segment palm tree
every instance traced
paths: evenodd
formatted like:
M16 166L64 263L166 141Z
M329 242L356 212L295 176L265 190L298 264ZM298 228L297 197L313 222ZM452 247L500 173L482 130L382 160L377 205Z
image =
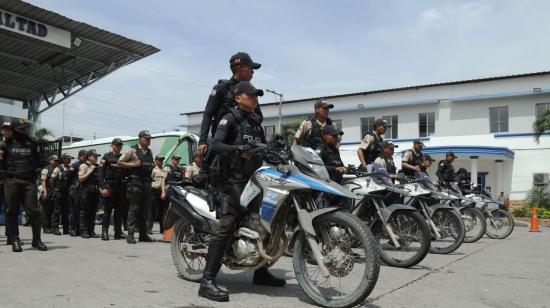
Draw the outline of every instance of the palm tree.
M39 142L44 141L48 141L45 137L47 136L54 137L54 135L52 131L50 129L46 128L40 128L35 131L34 136Z
M535 136L535 140L538 144L540 142L540 138L545 132L550 131L550 109L547 109L541 116L537 118L533 125Z
M281 125L281 133L276 137L280 137L284 140L287 145L291 145L293 140L293 138L300 125L303 120L304 119L299 119L291 122L285 123Z
M550 207L550 193L544 191L544 188L538 187L530 190L527 195L526 200L527 204L532 208L534 207L539 208L546 208Z

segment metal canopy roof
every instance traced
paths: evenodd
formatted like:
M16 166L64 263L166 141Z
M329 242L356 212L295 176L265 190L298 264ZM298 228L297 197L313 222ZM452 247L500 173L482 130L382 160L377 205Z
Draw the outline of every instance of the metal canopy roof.
M71 48L67 48L39 39L0 28L0 97L16 100L24 102L24 106L29 109L29 119L35 121L40 113L46 110L111 73L124 66L158 52L158 48L76 21L55 13L18 0L1 0L0 5L0 13L4 11L23 16L29 19L65 30L70 32Z

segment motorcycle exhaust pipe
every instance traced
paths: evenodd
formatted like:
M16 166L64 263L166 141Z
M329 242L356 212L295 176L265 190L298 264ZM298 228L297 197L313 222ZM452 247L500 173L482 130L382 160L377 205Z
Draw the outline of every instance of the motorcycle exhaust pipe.
M272 265L280 259L284 254L288 246L289 241L285 233L283 231L282 236L283 244L279 249L274 256L269 256L264 249L262 241L259 239L257 240L258 250L260 255L266 262L266 266L270 266Z

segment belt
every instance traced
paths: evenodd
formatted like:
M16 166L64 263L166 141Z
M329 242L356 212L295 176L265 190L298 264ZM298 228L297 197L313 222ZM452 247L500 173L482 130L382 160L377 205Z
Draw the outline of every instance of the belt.
M31 181L34 179L34 176L26 174L7 174L7 178L12 179L28 180Z

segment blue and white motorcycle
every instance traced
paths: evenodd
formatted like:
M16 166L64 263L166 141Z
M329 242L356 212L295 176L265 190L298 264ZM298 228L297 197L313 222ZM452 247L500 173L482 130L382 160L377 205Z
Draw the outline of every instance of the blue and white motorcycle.
M378 248L369 228L357 217L334 206L322 207L315 202L319 192L347 198L354 198L353 194L343 187L331 181L322 160L313 150L293 144L290 153L270 150L265 144L255 147L255 155L261 155L267 164L257 170L246 185L240 199L241 217L223 261L228 268L254 270L260 267L273 265L284 253L289 242L285 230L289 228L295 230L291 242L293 246L293 265L296 278L303 291L316 303L325 307L350 307L362 303L372 291L377 281L379 271ZM164 223L165 230L175 225L172 241L172 256L178 272L186 280L198 282L202 277L209 240L215 233L218 223L215 212L211 212L208 202L209 195L207 191L188 186L171 185L169 189L170 203ZM352 247L352 238L358 242Z

